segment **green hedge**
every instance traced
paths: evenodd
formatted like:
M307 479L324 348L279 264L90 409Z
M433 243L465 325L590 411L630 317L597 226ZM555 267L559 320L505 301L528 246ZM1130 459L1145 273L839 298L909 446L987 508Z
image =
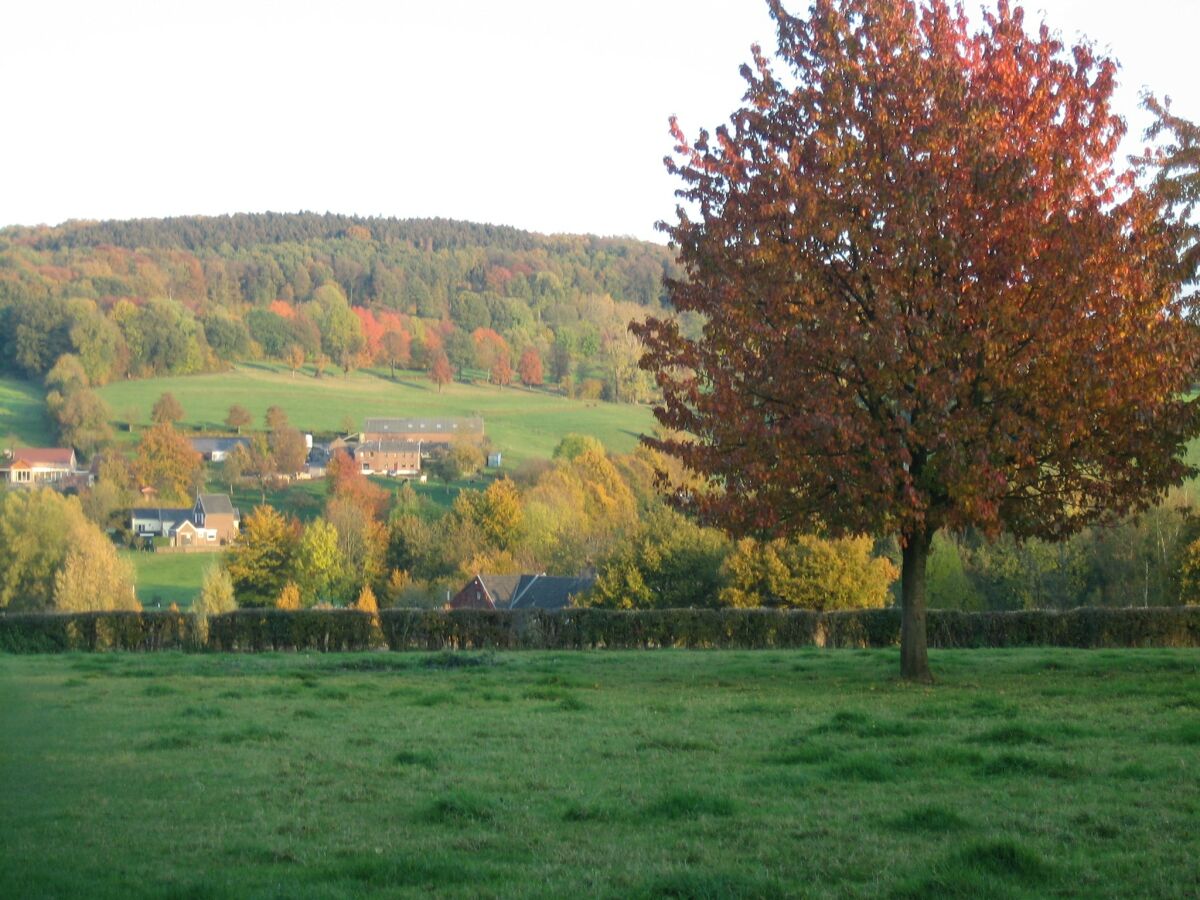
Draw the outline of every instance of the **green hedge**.
M495 649L787 648L813 646L836 648L891 647L899 644L900 612L892 609L824 613L762 609L620 611L578 608L559 611L385 610L377 616L351 610L245 610L209 617L207 639L203 644L191 614L169 611L0 615L0 652L57 652L71 650L109 650L206 649L218 651L309 651ZM1154 647L1200 647L1200 606L1174 608L968 613L932 610L928 615L928 643L935 648L1054 646L1085 648Z

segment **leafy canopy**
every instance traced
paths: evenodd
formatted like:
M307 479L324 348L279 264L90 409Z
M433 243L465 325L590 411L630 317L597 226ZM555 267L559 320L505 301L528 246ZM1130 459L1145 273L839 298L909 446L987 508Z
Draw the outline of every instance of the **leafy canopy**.
M778 31L778 65L754 48L754 66L744 66L745 102L726 125L691 142L673 120L677 155L667 165L683 182L677 225L663 226L677 247L687 277L667 283L676 310L703 316L702 336L686 336L677 318L630 325L648 347L641 364L654 372L665 397L657 418L686 436L650 442L709 479L715 490L687 496L699 509L739 531L778 535L824 526L833 534L898 533L904 546L902 672L926 679L923 572L932 536L939 528L977 527L985 532L1055 538L1142 505L1189 473L1180 451L1200 427L1197 404L1184 398L1200 356L1200 343L1181 290L1183 229L1167 213L1168 197L1116 168L1115 155L1126 126L1110 107L1117 65L1084 43L1068 49L1046 26L1028 33L1022 11L1001 0L974 32L962 8L941 0L814 0L803 18L768 0Z

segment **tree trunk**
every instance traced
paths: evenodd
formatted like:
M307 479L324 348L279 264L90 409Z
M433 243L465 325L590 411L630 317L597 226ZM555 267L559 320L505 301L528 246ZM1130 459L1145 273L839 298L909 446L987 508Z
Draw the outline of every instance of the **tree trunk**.
M901 678L931 684L932 678L928 662L926 627L926 565L933 536L932 532L921 531L915 534L905 535L902 562Z

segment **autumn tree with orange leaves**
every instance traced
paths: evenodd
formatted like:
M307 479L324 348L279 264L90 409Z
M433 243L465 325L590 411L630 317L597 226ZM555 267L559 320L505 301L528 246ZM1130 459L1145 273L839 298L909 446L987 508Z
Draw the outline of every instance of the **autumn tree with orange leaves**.
M430 380L436 384L440 393L444 385L451 382L454 376L454 371L444 351L439 349L433 353L428 373Z
M543 381L543 367L541 358L535 348L529 347L523 353L519 361L518 366L521 381L526 387L540 386Z
M813 0L808 16L792 16L778 0L768 0L778 31L778 64L754 47L744 104L726 125L691 142L673 120L676 154L666 164L683 182L677 224L662 226L679 252L687 277L667 283L675 309L703 314L703 337L689 340L672 319L631 326L648 346L641 364L654 372L665 397L657 418L687 436L648 441L709 479L712 489L679 498L735 532L780 535L818 528L830 534L895 534L902 545L901 674L927 681L925 569L934 532L973 526L986 532L1054 538L1143 506L1190 472L1179 454L1200 426L1196 403L1183 399L1200 356L1181 291L1180 228L1165 215L1166 198L1116 166L1116 151L1126 126L1110 107L1116 65L1084 44L1068 48L1047 27L1027 31L1022 10L1001 1L977 30L946 0Z

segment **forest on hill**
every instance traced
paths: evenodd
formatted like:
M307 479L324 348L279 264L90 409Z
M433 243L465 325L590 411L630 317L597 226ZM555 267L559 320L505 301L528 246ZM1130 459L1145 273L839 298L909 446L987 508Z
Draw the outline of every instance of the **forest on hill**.
M536 357L540 377L618 402L649 399L653 385L635 366L641 349L626 329L629 322L664 310L663 278L677 273L671 251L664 246L628 238L537 234L506 227L437 219L405 220L308 213L269 213L103 222L70 222L54 227L8 227L0 231L0 368L27 378L42 378L63 354L78 355L93 385L116 379L211 371L236 360L265 357L348 369L377 362L428 370L442 353L457 372L481 371L490 379L504 381L522 358Z

